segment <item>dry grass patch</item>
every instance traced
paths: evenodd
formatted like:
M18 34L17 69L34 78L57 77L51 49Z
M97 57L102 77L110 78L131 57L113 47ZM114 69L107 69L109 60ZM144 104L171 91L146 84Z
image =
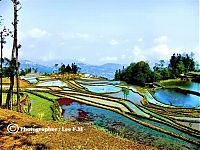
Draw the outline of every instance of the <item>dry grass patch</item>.
M22 88L31 87L31 84L27 82L29 81L22 80L20 78L19 82L20 80L20 87ZM7 78L3 78L3 84L8 84L9 86L10 82L10 79L6 77ZM15 77L14 86L15 88L16 86L16 79Z
M44 121L33 118L29 116L8 110L0 109L0 115L1 113L0 120L1 125L0 128L0 149L129 149L134 150L134 149L138 150L138 149L142 150L157 149L155 148L149 147L142 144L135 143L131 141L114 136L105 132L106 131L101 131L93 127L75 122L59 123L52 121ZM6 129L8 124L14 122L20 127L43 127L60 128L65 127L63 128L83 127L83 132L45 132L47 133L41 132L36 133L24 132L20 132L13 134L8 133Z

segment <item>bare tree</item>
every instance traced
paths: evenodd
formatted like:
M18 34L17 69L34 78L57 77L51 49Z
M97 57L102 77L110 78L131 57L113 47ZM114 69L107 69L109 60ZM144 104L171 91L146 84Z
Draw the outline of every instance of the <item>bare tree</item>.
M2 52L3 54L3 45L4 41L3 36L3 32L2 30L0 34L1 40L1 58L0 71L1 83L1 87L0 100L0 106L2 106L2 77L3 71L2 73L3 68L2 70L2 65L3 61L2 63L3 57L2 59L3 55Z
M10 80L10 88L9 88L6 100L6 105L8 109L12 109L13 93L14 82L15 70L16 70L17 89L17 111L19 111L19 103L20 99L19 90L19 71L18 54L18 50L21 46L22 45L18 45L17 32L17 27L18 21L17 17L18 17L17 13L21 8L22 7L18 8L18 5L20 5L20 2L17 0L10 0L13 2L14 14L14 22L12 23L14 27L14 28L13 45L11 57L11 64L10 69L11 67Z
M2 62L3 64L2 60L3 54L2 56L3 46L3 32L1 31L0 35L1 39L0 43L1 41L1 48L0 46L1 50L1 58L0 62L1 62L0 68L1 70L0 74L1 80L1 87L0 100L0 106L2 106ZM2 18L1 14L0 17L0 25L1 27ZM1 1L2 0L0 0L0 1Z
M5 44L6 43L5 38L10 35L12 35L12 32L7 29L4 27L4 29L0 32L0 36L1 50L1 56L0 60L1 58L0 63L0 71L1 85L1 89L0 102L0 106L2 106L2 84L3 70L3 66L2 68L3 62L3 44Z

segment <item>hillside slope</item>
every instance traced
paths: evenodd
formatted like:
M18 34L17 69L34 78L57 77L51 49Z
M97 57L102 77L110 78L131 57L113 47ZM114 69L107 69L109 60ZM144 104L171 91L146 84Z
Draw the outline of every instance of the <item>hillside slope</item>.
M52 121L47 121L39 120L30 116L23 114L4 109L0 109L0 149L59 149L116 149L138 149L136 150L154 149L138 143L133 143L133 142L110 134L103 131L98 130L92 126L81 124L77 122L73 122L59 123ZM47 127L61 129L61 131L53 132L39 132L35 133L26 131L21 131L20 127L31 128L49 128ZM7 131L7 127L11 123L17 124L20 129L17 133L10 133ZM74 126L77 130L78 127L83 127L83 131L70 131L66 132L62 131L62 128L67 129L73 129Z

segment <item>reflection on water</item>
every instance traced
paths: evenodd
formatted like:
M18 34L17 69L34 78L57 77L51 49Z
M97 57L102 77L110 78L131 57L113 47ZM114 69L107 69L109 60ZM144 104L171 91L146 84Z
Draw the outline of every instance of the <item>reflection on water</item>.
M113 86L113 85L99 86L95 86L83 85L84 84L80 85L83 86L87 88L89 89L87 90L97 93L105 93L114 92L118 92L122 89L119 87Z
M200 97L192 94L185 94L177 92L173 90L157 90L155 93L156 99L165 104L167 104L175 106L187 107L189 108L196 107L200 107Z
M134 91L129 90L129 92L127 96L127 99L135 103L140 104L141 104L141 100L144 98L138 94L133 92ZM124 99L124 95L125 96L123 92L117 92L119 93L110 94L106 94L113 97L121 98Z
M134 140L141 143L147 143L155 145L161 145L161 147L164 142L163 141L167 140L170 144L169 143L169 147L174 144L179 146L177 147L189 147L188 149L194 148L195 149L194 145L173 137L157 131L151 129L147 127L145 127L115 112L100 108L92 106L82 103L76 102L70 99L63 98L59 100L58 101L61 106L62 106L63 112L63 117L72 120L76 120L84 122L88 122L92 123L97 126L99 126L105 128L114 133L118 133L124 137ZM135 118L139 119L139 120L165 128L168 130L173 130L173 131L183 135L186 135L185 134L173 128L167 126L161 123L159 123L142 118L138 117ZM188 138L192 138L192 137L188 135L187 134Z
M173 83L175 82L169 83L167 83L167 86L176 86L182 88L183 88L194 91L199 92L200 92L200 83L187 81L188 82L181 81L183 82L179 82Z
M67 83L65 83L59 80L55 81L52 81L42 82L36 85L39 86L55 86L64 87L68 87Z
M185 88L189 90L200 92L200 83L193 82L189 82L187 83L179 86Z
M33 76L34 77L30 76L24 76L26 77L21 77L21 79L23 79L29 82L30 83L37 83L38 82L37 77Z
M90 84L98 84L96 85L101 84L109 84L116 85L122 83L120 81L116 81L102 80L89 81L85 81L77 80L75 81L79 83Z

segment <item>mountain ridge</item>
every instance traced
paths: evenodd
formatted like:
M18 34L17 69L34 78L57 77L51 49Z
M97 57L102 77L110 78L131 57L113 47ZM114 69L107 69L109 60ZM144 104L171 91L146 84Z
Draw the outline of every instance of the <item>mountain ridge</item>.
M81 68L80 72L94 75L104 77L109 79L113 79L114 77L115 71L119 69L122 69L123 66L128 66L124 64L108 63L107 63L100 65L95 65L87 64L80 62L76 62L77 66ZM50 64L46 65L42 62L41 63L30 61L32 60L21 60L20 63L20 69L31 68L37 68L37 71L43 73L51 73L57 70L58 67L57 68L53 65ZM58 66L60 66L59 64L58 64L57 62ZM71 63L66 63L69 64Z

